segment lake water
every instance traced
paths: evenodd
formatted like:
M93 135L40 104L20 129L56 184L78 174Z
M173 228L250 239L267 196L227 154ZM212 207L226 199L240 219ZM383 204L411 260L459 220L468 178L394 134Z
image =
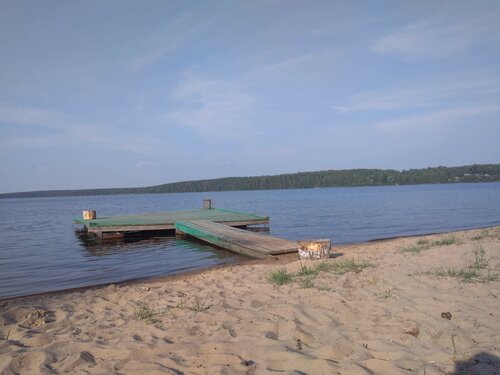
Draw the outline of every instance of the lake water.
M201 208L203 198L212 198L216 207L267 215L271 217L270 234L289 239L330 238L334 245L367 241L377 239L500 225L500 183L367 187L223 192L72 197L20 199L0 199L0 298L143 278L179 273L211 266L241 261L243 257L194 241L177 239L173 237L153 237L101 244L77 230L81 227L73 223L73 218L81 215L82 210L93 209L101 216Z

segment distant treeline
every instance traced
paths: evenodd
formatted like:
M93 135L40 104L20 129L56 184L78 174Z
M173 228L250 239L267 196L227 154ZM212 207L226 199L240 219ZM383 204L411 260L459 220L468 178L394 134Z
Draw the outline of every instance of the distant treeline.
M267 176L247 177L233 177L171 183L148 187L71 190L54 190L0 194L0 198L45 197L126 194L173 193L182 192L204 192L238 190L255 190L332 187L367 186L394 185L431 184L477 182L487 182L500 181L500 164L486 164L484 165L472 165L456 167L436 167L420 169L413 169L400 171L394 170L368 169L333 170L295 173Z

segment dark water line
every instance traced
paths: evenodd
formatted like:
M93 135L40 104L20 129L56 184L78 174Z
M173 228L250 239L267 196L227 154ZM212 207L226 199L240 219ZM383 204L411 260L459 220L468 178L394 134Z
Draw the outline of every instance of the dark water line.
M499 225L499 223L490 225L482 226L464 227L460 227L452 229L430 232L424 232L417 234L402 236L382 237L369 240L362 242L350 242L344 243L341 245L350 245L366 243L382 242L387 241L403 238L409 238L434 235L464 231L478 229L487 229L495 227Z
M194 270L180 269L165 275L150 277L139 277L116 281L100 283L84 285L62 289L58 289L36 292L37 293L22 294L11 296L0 296L0 302L10 300L8 301L24 298L28 298L50 296L75 292L84 292L90 289L103 289L111 285L124 286L146 281L152 282L155 281L163 281L167 282L178 277L184 277L198 274L213 269L219 269L236 265L241 265L247 263L263 262L262 261L243 257L241 259L232 263L204 267Z

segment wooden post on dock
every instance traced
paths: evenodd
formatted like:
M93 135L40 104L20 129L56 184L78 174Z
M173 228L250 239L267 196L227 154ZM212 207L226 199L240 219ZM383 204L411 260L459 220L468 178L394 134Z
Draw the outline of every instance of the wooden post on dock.
M83 214L83 219L88 220L92 220L96 218L96 211L94 210L84 210L82 214Z
M299 259L326 259L330 257L331 245L331 241L328 239L320 239L318 240L307 240L299 241L299 250L298 248Z
M203 199L203 208L206 209L211 209L213 208L212 203L212 199Z

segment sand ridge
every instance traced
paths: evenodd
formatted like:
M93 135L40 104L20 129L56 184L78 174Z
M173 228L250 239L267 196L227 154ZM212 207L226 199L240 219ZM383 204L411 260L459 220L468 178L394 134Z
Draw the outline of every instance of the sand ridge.
M268 279L270 273L282 267L291 273L300 271L302 266L313 267L319 262L294 260L284 265L253 263L213 269L193 275L126 285L111 285L105 288L0 301L0 374L273 374L451 374L466 373L491 374L500 373L500 282L493 274L500 271L500 227L490 229L455 232L451 244L444 244L450 237L444 234L414 238L406 238L335 248L338 256L326 262L333 264L348 261L369 266L349 272L326 271L315 275L308 284L298 277L290 284L275 286ZM462 270L475 259L472 251L484 250L483 259L489 262L481 271L485 279L463 281L451 272L438 277L440 271ZM155 313L150 322L138 319L142 306L147 313L153 309Z

